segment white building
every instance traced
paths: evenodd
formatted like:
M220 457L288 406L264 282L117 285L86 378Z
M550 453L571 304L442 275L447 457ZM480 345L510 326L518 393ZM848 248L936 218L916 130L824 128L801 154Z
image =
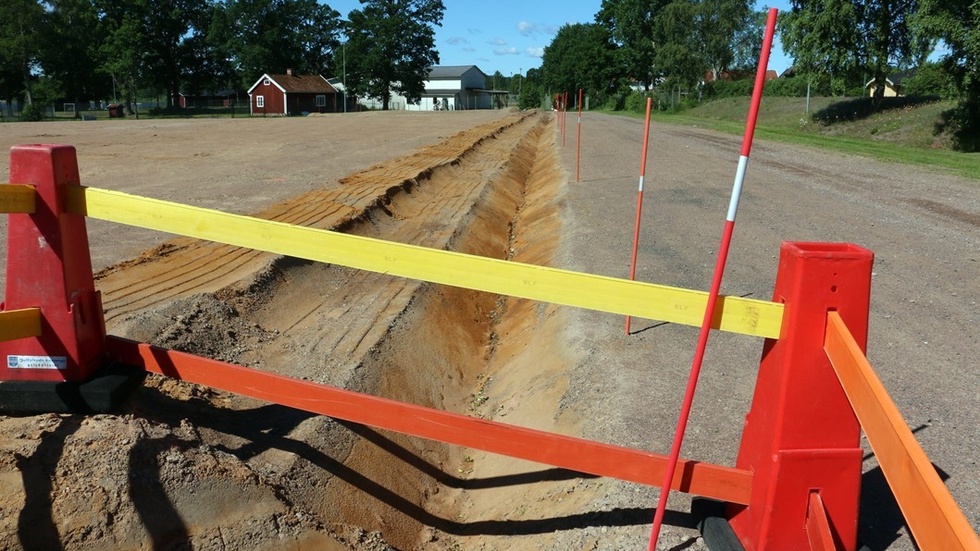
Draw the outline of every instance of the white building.
M428 78L424 83L424 89L419 104L409 104L403 96L393 96L391 104L408 110L433 111L438 110L462 110L504 108L508 92L486 89L487 76L475 65L464 66L434 66L430 68Z

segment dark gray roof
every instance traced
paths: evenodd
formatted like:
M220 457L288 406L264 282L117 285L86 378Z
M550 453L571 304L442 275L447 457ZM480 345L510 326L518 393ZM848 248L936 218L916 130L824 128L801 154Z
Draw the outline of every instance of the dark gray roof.
M437 79L456 79L461 78L463 74L474 68L479 72L483 74L476 65L459 65L457 66L434 66L430 68L428 76L430 80Z

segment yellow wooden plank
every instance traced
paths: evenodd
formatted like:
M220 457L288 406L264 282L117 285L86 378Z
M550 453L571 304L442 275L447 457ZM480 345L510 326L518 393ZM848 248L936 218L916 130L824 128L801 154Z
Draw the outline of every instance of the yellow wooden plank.
M7 311L0 311L0 341L6 341L30 337L36 337L41 335L41 317L39 308L24 309Z
M98 189L80 187L71 189L67 198L67 210L94 218L300 258L453 286L631 316L696 326L700 326L707 301L707 293L451 252L292 225ZM782 316L782 305L772 302L724 296L719 299L714 327L726 331L770 338L778 338Z
M837 312L829 312L824 347L867 438L920 549L948 551L980 549L980 540L942 481L860 348Z
M36 209L36 191L34 187L30 185L24 185L10 184L8 185L0 185L0 213L34 213Z

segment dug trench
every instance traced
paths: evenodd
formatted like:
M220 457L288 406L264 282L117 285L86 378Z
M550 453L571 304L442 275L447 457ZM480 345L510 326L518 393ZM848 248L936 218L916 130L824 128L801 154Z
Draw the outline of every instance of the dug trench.
M83 418L53 415L2 420L21 440L7 445L2 476L24 491L0 502L3 523L37 527L27 541L13 525L2 531L4 549L51 544L74 549L132 548L253 549L476 549L513 534L535 535L515 547L547 548L556 527L540 520L573 513L587 500L588 487L573 473L371 429L152 375L120 414ZM238 364L401 401L529 427L573 433L575 424L559 413L569 361L563 330L567 315L555 306L182 239L175 240L97 275L97 285L104 293L108 332ZM260 216L366 236L546 266L557 252L565 177L556 154L553 121L544 114L517 114L458 134L440 144L347 177L336 189L315 191L273 207Z

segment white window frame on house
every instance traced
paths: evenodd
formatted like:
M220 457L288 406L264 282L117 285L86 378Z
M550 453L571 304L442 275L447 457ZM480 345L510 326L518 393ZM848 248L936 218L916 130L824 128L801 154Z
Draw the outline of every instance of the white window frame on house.
M315 96L315 103L316 107L325 107L326 105L326 95L320 94Z
M267 78L263 80L263 85L268 86L271 84L270 79Z
M256 98L256 107L259 108L264 108L264 96L262 95L257 95Z

